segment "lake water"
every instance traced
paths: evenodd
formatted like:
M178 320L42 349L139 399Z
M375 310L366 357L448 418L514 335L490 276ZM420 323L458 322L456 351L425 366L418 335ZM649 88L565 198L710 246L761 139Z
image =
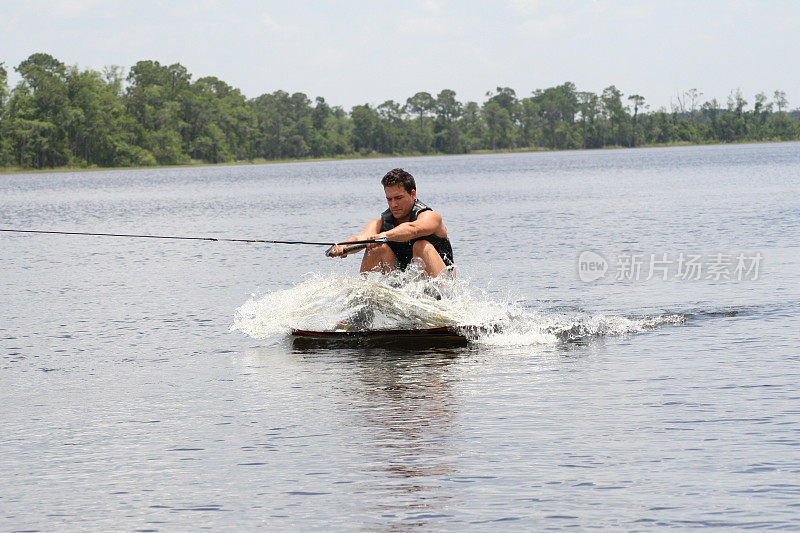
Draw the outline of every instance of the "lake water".
M391 293L389 319L497 325L497 332L474 336L466 346L301 343L286 334L291 325L331 323L358 305L358 286L383 291L380 281L358 279L359 258L325 259L323 247L0 233L0 529L5 531L100 530L157 531L196 530L535 530L567 528L613 530L711 527L800 529L800 143L392 159L242 166L0 176L0 228L325 241L345 239L386 208L379 180L388 169L402 166L417 177L419 198L442 213L454 245L458 278L442 301L402 287Z

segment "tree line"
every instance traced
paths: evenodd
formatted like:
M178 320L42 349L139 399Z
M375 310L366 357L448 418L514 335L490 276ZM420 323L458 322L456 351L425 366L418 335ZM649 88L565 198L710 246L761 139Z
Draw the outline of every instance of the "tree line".
M15 67L22 81L9 89L7 68L0 62L0 167L38 168L99 166L103 167L169 165L200 161L212 163L379 154L461 154L484 150L513 149L574 149L613 146L632 147L652 144L790 140L800 139L800 110L789 111L785 93L777 90L769 97L763 93L756 95L751 108L740 91L731 92L725 106L715 99L702 102L702 93L694 89L678 94L669 109L650 111L643 95L625 95L612 84L599 94L578 90L572 82L536 91L521 99L512 88L501 87L487 93L484 103L458 101L455 92L446 88L436 95L420 91L402 103L389 100L379 105L359 104L348 112L318 96L313 102L304 94L279 91L248 99L237 89L212 76L195 79L182 64L163 65L151 60L137 62L126 75L121 67L107 67L101 72L68 66L48 54L35 53Z

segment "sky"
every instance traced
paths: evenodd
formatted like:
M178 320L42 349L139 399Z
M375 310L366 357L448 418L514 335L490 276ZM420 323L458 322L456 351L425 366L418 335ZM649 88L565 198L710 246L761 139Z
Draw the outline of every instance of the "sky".
M251 97L280 90L324 97L329 104L349 108L366 103L376 105L391 99L402 103L419 90L435 94L444 89L454 90L458 100L484 102L488 91L511 86L521 99L538 90L572 81L579 90L598 92L613 84L626 95L642 94L652 110L670 107L677 95L694 88L702 93L701 102L715 98L724 106L732 90L740 89L751 107L758 92L764 92L770 101L776 88L785 92L791 109L800 107L800 1L794 0L554 0L407 0L335 1L177 0L0 0L0 60L9 69L11 86L20 79L12 69L31 54L45 51L68 65L99 70L108 65L131 66L141 60L157 60L163 64L182 63L196 79L214 75Z

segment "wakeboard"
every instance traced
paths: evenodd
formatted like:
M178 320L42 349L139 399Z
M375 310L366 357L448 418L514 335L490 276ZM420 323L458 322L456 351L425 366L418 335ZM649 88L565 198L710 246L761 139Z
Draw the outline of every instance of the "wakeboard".
M449 327L436 327L432 328L404 329L347 330L317 331L298 329L291 329L291 335L295 337L321 339L341 339L414 338L458 339L467 340L465 333L461 328Z
M295 346L318 345L348 347L356 345L361 346L376 346L395 347L404 349L426 347L467 346L471 340L479 336L496 332L500 328L493 326L448 326L428 328L402 329L343 329L320 331L294 329L290 332Z

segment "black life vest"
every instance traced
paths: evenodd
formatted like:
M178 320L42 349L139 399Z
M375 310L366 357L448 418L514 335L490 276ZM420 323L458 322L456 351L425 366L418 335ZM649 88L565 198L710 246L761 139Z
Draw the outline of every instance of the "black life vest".
M402 242L390 241L387 243L394 253L397 263L398 268L405 269L410 263L413 257L413 244L419 240L426 240L432 244L439 254L446 266L453 265L453 253L451 244L448 237L441 237L431 234L431 235L419 237L407 242ZM385 232L399 225L389 208L381 214L381 232ZM415 221L421 212L433 210L420 201L416 199L409 218L409 222Z

